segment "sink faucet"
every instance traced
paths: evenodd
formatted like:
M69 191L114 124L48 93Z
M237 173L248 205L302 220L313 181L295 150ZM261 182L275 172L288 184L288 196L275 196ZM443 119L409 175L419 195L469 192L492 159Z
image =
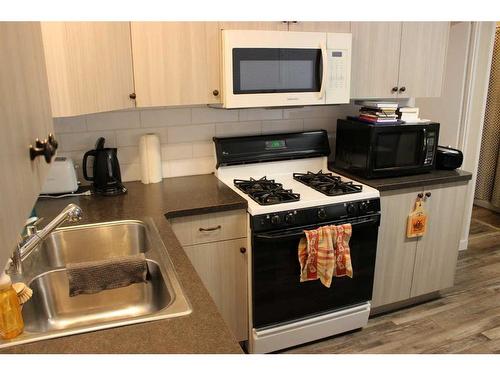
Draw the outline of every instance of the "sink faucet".
M41 230L36 230L36 223L31 223L27 228L27 234L17 246L12 257L12 265L16 274L22 274L22 263L43 240L54 230L59 226L66 221L73 222L77 222L81 220L82 216L82 209L78 206L74 204L69 204L49 223Z

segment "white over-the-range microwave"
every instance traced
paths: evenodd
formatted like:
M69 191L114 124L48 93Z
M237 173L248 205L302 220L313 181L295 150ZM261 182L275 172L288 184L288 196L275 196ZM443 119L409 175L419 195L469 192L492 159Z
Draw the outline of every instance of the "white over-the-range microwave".
M302 32L241 30L222 30L222 50L221 59L223 108L294 106L349 103L350 95L351 55L352 36L348 33Z

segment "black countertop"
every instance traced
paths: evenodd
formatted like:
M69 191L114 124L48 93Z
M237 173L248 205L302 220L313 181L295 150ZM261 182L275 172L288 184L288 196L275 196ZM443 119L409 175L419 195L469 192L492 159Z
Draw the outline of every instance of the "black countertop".
M334 172L352 179L372 187L380 191L396 190L399 189L425 186L446 183L472 180L472 173L458 169L456 170L434 170L430 172L421 174L406 176L370 179L366 179L349 173L341 169L335 168L333 164L329 164L329 169Z
M129 219L152 218L155 225L174 265L180 283L192 307L192 313L186 316L125 326L30 343L2 349L0 353L243 353L243 352L220 315L214 303L186 255L165 216L172 217L191 214L199 214L247 207L247 202L224 184L220 183L214 175L195 176L164 179L161 183L145 185L139 182L124 183L129 193L115 197L85 196L56 199L40 199L36 206L37 213L47 223L54 217L69 203L76 203L83 209L84 217L80 224Z

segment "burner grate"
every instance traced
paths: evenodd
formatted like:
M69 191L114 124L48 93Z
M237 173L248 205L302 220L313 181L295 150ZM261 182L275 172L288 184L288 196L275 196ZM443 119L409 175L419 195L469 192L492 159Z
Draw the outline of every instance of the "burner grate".
M325 173L321 170L316 173L311 172L303 173L294 173L293 175L294 179L328 196L334 196L354 193L362 191L362 185L355 184L351 181L343 181L340 176L335 176L331 173Z
M242 191L247 194L260 205L270 205L291 202L300 200L300 194L295 193L291 190L283 189L283 185L272 180L268 180L265 175L264 177L257 179L251 178L248 180L235 179L234 182L235 186Z

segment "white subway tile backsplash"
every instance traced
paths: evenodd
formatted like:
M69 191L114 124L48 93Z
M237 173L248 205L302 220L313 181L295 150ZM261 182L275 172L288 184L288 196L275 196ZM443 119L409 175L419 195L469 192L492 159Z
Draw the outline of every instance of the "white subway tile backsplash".
M86 121L85 116L77 116L75 117L54 118L54 134L58 135L66 133L83 132L87 131Z
M230 110L218 108L202 107L192 107L192 123L195 124L218 123L219 122L231 122L238 121L239 114L239 110Z
M283 118L283 109L278 109L252 108L250 109L243 109L239 110L239 121L265 120L274 120Z
M303 131L304 127L302 119L297 119L293 120L284 120L262 121L262 134L280 133L293 132Z
M125 147L119 147L117 151L117 156L120 164L136 164L140 163L140 159L139 150L138 146L129 146Z
M337 120L336 116L331 118L316 118L304 119L304 131L323 129L329 131L327 132L336 131L336 124Z
M162 164L163 177L173 177L193 175L206 174L213 172L215 168L215 161L213 157L206 157L204 158L199 158L185 159L165 161Z
M216 124L216 136L221 137L240 136L262 134L262 123L259 121L245 121L247 122L242 122L224 123Z
M171 127L167 128L168 136L168 142L171 143L192 142L201 141L206 141L211 140L215 133L215 124L205 124L203 125L188 125Z
M176 125L191 124L191 108L163 108L161 109L153 109L141 110L140 114L141 120L141 126L146 128L149 127L160 127L165 126Z
M197 142L192 144L193 150L193 156L194 158L203 157L213 156L215 151L214 150L214 145L212 141L209 141L205 142Z
M105 147L116 147L116 141L115 132L111 131L101 131L99 132L75 133L62 134L59 136L60 142L60 147L61 151L85 151L96 148L95 147L96 142L99 137L105 137Z
M343 118L349 114L355 114L359 108L350 104L341 106L311 106L302 108L272 109L257 108L253 109L230 110L202 107L162 108L120 111L66 118L54 118L54 128L60 144L58 155L72 157L75 162L79 179L82 180L81 164L84 152L94 148L97 139L101 136L106 137L106 147L118 147L118 156L124 181L140 180L140 159L138 147L140 135L154 133L159 135L162 148L162 167L164 177L169 177L210 173L214 171L215 162L212 136L224 137L301 131L305 130L326 129L329 133L330 144L334 152L336 124L337 118Z
M100 113L88 115L86 119L88 131L113 130L120 129L132 129L140 127L140 115L139 111L134 110L132 111L119 111Z
M162 156L162 160L167 161L165 160L188 159L193 157L193 143L178 143L176 144L167 144L162 146L161 150Z
M126 182L133 181L137 181L141 179L141 171L140 164L120 164L120 169L122 180L122 181Z
M129 146L138 146L140 137L145 134L156 134L159 136L161 144L166 144L168 140L168 135L167 128L148 128L150 129L145 129L123 130L117 131L116 137L118 147Z

